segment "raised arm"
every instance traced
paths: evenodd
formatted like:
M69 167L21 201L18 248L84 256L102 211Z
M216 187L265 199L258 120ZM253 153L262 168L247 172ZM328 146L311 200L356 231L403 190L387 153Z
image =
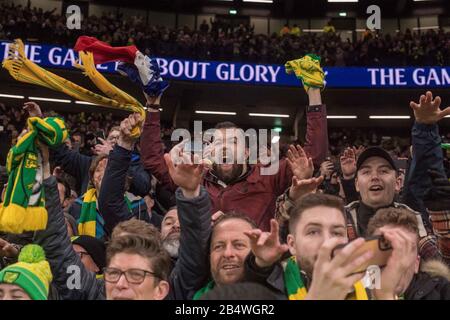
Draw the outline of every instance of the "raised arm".
M125 197L125 188L127 172L130 166L132 152L136 139L132 137L131 132L134 127L140 122L140 114L133 114L121 121L119 140L111 153L109 154L107 166L102 181L98 201L99 211L102 215L105 221L105 227L107 234L111 234L114 227L121 221L129 220L133 215L126 202Z
M326 105L322 103L320 89L310 87L308 91L309 106L306 107L307 127L304 148L306 152L312 159L315 167L318 168L325 159L326 157L329 145L328 138Z
M89 174L88 173L92 158L88 156L81 154L77 151L70 150L65 144L63 144L52 151L52 160L54 161L55 165L61 167L62 170L75 178L77 184L80 188L80 193L82 194L86 191Z
M104 286L102 281L97 280L94 273L87 270L82 263L80 258L73 249L67 230L62 209L60 204L59 195L56 178L50 175L50 167L48 161L48 149L43 151L44 175L44 179L43 183L46 200L46 207L48 214L47 228L43 231L37 232L35 237L34 242L42 246L46 252L46 256L51 268L53 276L53 284L56 288L60 296L64 300L95 300L104 298ZM43 147L41 150L47 148Z
M355 186L356 166L356 148L346 148L340 158L340 164L342 173L342 177L341 181L346 201L347 204L351 202L355 201L359 199L359 195L357 191Z
M432 93L428 92L420 97L419 104L411 101L410 106L414 110L415 122L412 128L412 159L405 178L403 202L413 209L420 212L423 216L424 220L428 221L428 217L423 200L424 193L432 186L431 180L428 174L428 170L433 170L445 176L445 171L443 165L443 153L440 146L441 140L439 133L439 128L437 122L447 115L450 115L450 106L444 110L440 110L441 99L437 96L434 100Z
M178 216L180 223L180 247L178 253L178 259L170 277L171 290L170 295L173 299L192 299L194 294L205 282L209 274L209 265L208 261L209 251L209 240L211 232L211 204L207 191L201 185L203 169L203 165L188 164L190 159L185 159L184 163L175 166L169 154L165 154L165 159L171 176L173 180L179 187L176 193Z
M148 110L140 142L141 155L143 164L145 169L150 171L160 182L163 185L168 186L171 190L175 190L176 188L171 179L166 165L164 161L164 153L160 136L161 132L160 123L160 113L158 109L159 105L159 98L154 101L147 101L147 106Z

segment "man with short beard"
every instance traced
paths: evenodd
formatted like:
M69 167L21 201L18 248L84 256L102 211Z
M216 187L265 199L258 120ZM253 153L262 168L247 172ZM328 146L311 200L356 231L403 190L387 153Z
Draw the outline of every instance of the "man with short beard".
M180 245L180 224L178 218L178 212L176 207L172 207L166 213L161 224L161 239L163 248L168 252L172 259L178 259L178 252Z
M311 178L313 171L313 162L318 166L325 158L328 145L326 122L326 109L321 100L320 87L307 89L309 104L306 108L307 127L306 142L303 150L300 146L292 146L288 152L288 159L280 159L279 168L275 174L269 175L262 174L263 164L249 164L249 150L239 138L242 131L233 122L226 122L218 123L215 128L212 157L225 161L213 164L212 169L206 173L202 182L209 194L212 204L211 214L220 211L226 212L235 211L242 212L255 222L257 226L265 230L269 229L269 221L274 216L276 199L290 186L294 175L298 179ZM175 191L176 186L170 178L167 168L163 160L163 153L160 136L160 119L159 104L161 97L153 98L147 96L147 108L148 112L140 142L143 165L148 170L163 184ZM180 144L174 147L170 152L174 157L183 152L184 145ZM216 150L223 153L222 159L219 155L213 154ZM234 154L233 160L229 155Z
M250 242L245 233L250 231L256 228L256 224L245 215L234 212L226 214L220 213L220 217L215 220L212 230L209 253L210 259L209 263L211 276L209 282L196 292L192 299L196 300L202 298L206 293L216 287L241 282L244 278L244 262L250 251Z

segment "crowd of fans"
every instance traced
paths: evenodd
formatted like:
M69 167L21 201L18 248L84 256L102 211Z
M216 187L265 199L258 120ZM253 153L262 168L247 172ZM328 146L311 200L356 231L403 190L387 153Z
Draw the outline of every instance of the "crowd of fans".
M49 12L41 9L23 7L19 5L1 4L0 9L0 39L14 39L19 37L31 41L64 45L71 47L79 35L89 35L116 46L135 44L143 53L158 56L162 56L212 60L243 61L269 63L281 63L303 56L307 53L314 53L321 56L326 66L383 66L450 65L450 33L439 30L430 30L422 32L412 32L408 30L393 35L366 31L361 38L354 41L350 39L343 40L332 26L325 26L323 33L305 33L296 25L286 25L282 30L271 35L255 34L254 27L247 24L233 26L219 19L201 22L197 31L185 26L176 29L155 25L143 17L135 16L126 18L119 14L105 14L100 17L93 16L83 19L80 30L69 30L66 26L64 17L53 11Z
M162 125L160 113L164 89L145 96L145 108L133 109L140 112L120 116L104 113L45 113L36 102L25 102L21 109L0 104L0 146L10 151L0 161L0 300L183 300L216 299L247 300L266 299L313 300L450 300L450 195L448 135L440 131L441 120L450 114L450 107L440 108L444 101L429 91L409 102L415 122L404 136L386 137L376 132L328 129L327 108L321 99L326 79L318 58L307 55L301 59L309 64L298 63L298 72L309 103L297 111L306 115L304 143L287 139L279 154L272 144L258 145L258 152L236 124L227 121L216 124L209 137L203 137L202 151L184 137L181 142L165 143L174 128ZM155 77L149 80L150 86L163 80ZM333 26L327 25L327 33L333 33ZM205 23L201 31L210 35ZM220 33L223 26L212 25ZM292 32L286 25L282 33Z
M276 177L259 175L263 164L250 165L190 164L174 164L185 144L164 147L163 140L170 135L171 129L161 127L158 102L147 96L148 113L139 142L130 131L140 120L140 115L133 114L121 121L109 114L67 114L63 116L71 137L57 149L49 149L41 144L46 205L48 216L47 228L39 233L18 235L7 233L0 234L0 257L4 269L0 271L0 299L37 298L37 289L8 279L5 273L22 268L33 270L47 288L42 299L190 299L227 297L233 299L258 297L300 299L342 299L352 297L359 299L394 299L401 295L405 299L449 299L448 242L446 224L440 221L448 208L448 152L442 151L441 146L449 137L439 135L437 123L445 114L428 109L440 105L428 94L415 107L415 121L411 140L398 137L382 137L357 131L331 130L327 137L325 107L321 106L320 116L307 112L307 127L305 147L290 145L281 158ZM341 228L322 239L319 255L346 239L353 240L346 250L356 251L365 242L357 236L381 234L391 243L394 251L382 276L383 282L400 281L402 287L386 287L381 291L351 288L362 275L352 273L345 278L348 288L344 288L338 272L331 272L344 266L322 269L322 259L302 242L310 235L307 220L319 229L313 232L328 234L327 228ZM16 143L28 117L60 116L51 112L44 114L36 103L27 102L22 110L0 105L5 133ZM287 279L279 269L288 249L295 257L306 283L306 293L292 296L289 283L279 287L267 280L275 276ZM83 213L87 205L86 199L92 191L96 194L96 226L90 235L83 223ZM82 287L77 290L68 289L66 268L75 264L82 269ZM244 280L262 285L256 296L247 289L239 293L225 285L238 284ZM320 97L320 89L308 89L310 106ZM246 181L258 173L264 192ZM31 266L37 258L49 259L43 270ZM215 126L220 132L235 127L229 121ZM435 285L424 298L421 288L431 283ZM159 282L146 283L146 273L154 275ZM4 166L1 171L2 184L8 181ZM150 267L138 260L152 256ZM6 183L2 193L2 202L8 194ZM421 258L420 269L415 263L418 253ZM105 129L104 140L96 133ZM328 286L334 286L336 293L329 293ZM428 178L427 168L434 170ZM242 147L234 140L236 150ZM42 275L53 274L53 279ZM325 277L329 283L320 282Z

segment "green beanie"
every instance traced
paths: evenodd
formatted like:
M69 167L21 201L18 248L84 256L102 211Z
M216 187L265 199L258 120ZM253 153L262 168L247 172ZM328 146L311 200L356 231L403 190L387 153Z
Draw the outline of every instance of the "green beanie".
M30 244L23 247L18 258L18 262L7 267L0 271L0 283L14 284L20 287L29 295L32 300L48 300L49 285L52 279L52 276L49 264L46 260L43 248L38 245Z

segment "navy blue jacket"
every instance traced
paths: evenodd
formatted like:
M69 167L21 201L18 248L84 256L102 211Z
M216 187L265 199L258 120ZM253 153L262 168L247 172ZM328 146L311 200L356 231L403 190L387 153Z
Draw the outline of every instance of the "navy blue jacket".
M79 195L81 195L85 193L87 189L89 181L89 168L94 157L87 156L75 151L69 149L66 145L63 145L53 150L52 155L53 160L57 166L60 166L67 173L73 176L76 180L76 190ZM145 196L150 190L150 176L141 163L139 154L133 153L131 165L129 165L128 174L132 179L129 191L133 194L139 196Z
M132 210L130 211L124 198L125 190L126 177L132 162L132 152L116 145L109 155L108 159L108 163L102 180L102 184L97 201L99 211L104 219L104 226L107 234L111 234L112 230L119 222L128 220L135 217L158 226L161 224L162 217L152 211L151 215L147 212L147 208L143 199L142 199L131 204Z
M443 151L440 146L441 142L438 125L434 124L429 125L415 122L412 129L412 158L405 176L405 182L401 202L407 205L414 210L421 213L424 223L430 227L430 222L424 201L425 192L432 186L432 181L427 171L431 169L445 175L443 160Z

